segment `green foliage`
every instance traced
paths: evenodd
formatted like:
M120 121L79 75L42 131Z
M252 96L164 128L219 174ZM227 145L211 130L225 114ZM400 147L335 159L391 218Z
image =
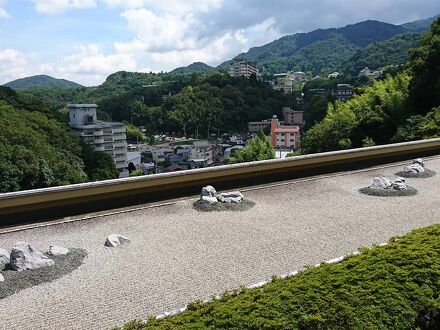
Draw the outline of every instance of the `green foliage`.
M372 43L388 39L398 34L408 31L403 27L375 21L365 21L353 25L349 25L341 28L321 29L306 33L300 33L286 36L263 46L251 48L248 52L237 56L238 57L257 61L258 65L262 67L263 71L271 74L291 70L299 70L307 72L311 74L327 74L335 70L340 67L342 63L348 60L355 55L357 49L365 47ZM225 68L232 62L228 61L219 66Z
M371 138L376 144L383 144L389 142L397 130L397 126L402 119L407 117L407 113L406 106L409 77L408 73L402 73L395 77L388 77L381 81L376 81L370 86L365 87L361 90L361 94L357 95L345 103L337 102L335 104L329 103L327 113L323 120L308 130L302 141L302 150L306 153L321 152L362 146L366 137Z
M139 176L143 176L144 174L142 170L136 170L132 172L131 172L129 176L132 177Z
M302 329L306 330L327 329L403 329L417 329L423 322L423 316L427 314L434 315L440 311L440 224L416 230L403 237L391 239L388 245L383 247L376 246L371 249L362 249L360 255L349 257L337 264L322 264L319 268L311 267L296 276L285 279L277 279L261 288L240 290L231 294L225 294L219 299L208 303L198 302L191 304L187 311L179 315L158 320L152 318L145 324L133 322L126 325L123 330L174 329ZM431 319L434 328L440 323L439 317Z
M362 147L370 147L375 146L375 144L374 140L368 137L365 137L362 141Z
M393 141L397 142L419 140L425 139L436 138L440 137L440 107L437 107L424 116L420 115L413 116L407 119L403 125L399 127L393 140Z
M5 84L4 86L9 87L15 89L24 89L34 87L40 87L63 88L79 88L83 86L74 82L63 79L58 79L45 75L35 75L37 76L28 77L15 80Z
M406 63L409 59L409 50L418 45L422 34L410 32L410 33L399 34L389 39L371 44L364 48L359 49L352 58L342 64L341 70L346 74L357 76L359 71L367 67L374 70L382 68L391 65L401 65Z
M145 142L148 140L147 139L144 134L143 134L139 128L129 123L125 122L126 132L127 141L137 142L142 143L140 142Z
M412 74L410 85L409 99L414 113L423 115L431 111L431 109L440 105L440 17L438 17L431 26L431 30L425 34L421 42L421 46L413 50L410 55L411 55L410 67Z
M80 157L81 149L79 138L57 121L40 112L35 111L17 110L5 101L0 100L0 111L2 118L0 122L0 175L2 179L0 183L0 192L5 192L54 186L87 181L87 177L83 170L83 162Z
M98 181L111 179L115 179L119 177L119 173L111 156L103 152L95 151L88 145L82 143L82 148L81 157L84 162L85 169L84 169L87 174L90 181Z
M274 159L275 157L275 151L270 142L268 138L260 131L255 138L251 139L248 144L245 148L241 150L237 150L234 156L231 157L226 161L230 164L248 162L263 160Z

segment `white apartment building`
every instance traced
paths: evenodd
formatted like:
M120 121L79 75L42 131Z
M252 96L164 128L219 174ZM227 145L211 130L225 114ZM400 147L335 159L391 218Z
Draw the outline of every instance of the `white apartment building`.
M243 76L249 78L250 76L254 74L257 76L259 75L259 71L256 65L256 62L249 61L245 60L235 60L233 64L231 66L229 70L229 74L233 77L239 77Z
M115 122L107 122L98 120L96 112L97 106L96 104L68 104L70 120L70 125L75 132L88 144L92 146L95 151L101 151L110 155L115 163L117 169L121 171L128 167L127 158L127 153L126 130L123 123Z

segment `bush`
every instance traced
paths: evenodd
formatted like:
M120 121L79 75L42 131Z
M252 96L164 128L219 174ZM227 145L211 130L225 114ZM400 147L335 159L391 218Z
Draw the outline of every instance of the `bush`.
M185 312L176 316L158 320L152 318L145 324L135 323L127 324L123 330L145 329L314 329L415 329L438 329L440 301L440 224L417 230L401 238L392 238L387 246L377 246L370 249L361 249L361 255L350 256L338 264L322 264L319 268L311 267L296 276L285 279L278 279L260 288L252 289L241 289L241 294L223 295L221 299L206 303L198 302Z

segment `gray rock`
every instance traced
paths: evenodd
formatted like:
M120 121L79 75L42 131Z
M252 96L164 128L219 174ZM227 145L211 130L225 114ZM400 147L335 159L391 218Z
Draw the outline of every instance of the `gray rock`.
M216 197L217 193L215 188L212 186L208 185L208 186L203 187L201 192L201 196Z
M388 189L392 187L393 185L392 181L389 179L385 177L375 177L372 182L369 188L374 189Z
M4 280L4 278L2 274L0 272L0 282L3 282Z
M199 199L199 203L204 204L211 204L209 205L217 204L218 202L217 198L216 197L208 196L201 196L200 201Z
M10 255L10 266L13 270L20 271L40 268L54 265L55 262L44 255L29 244L25 242L17 242L14 246Z
M52 246L52 244L49 248L48 253L46 253L50 256L56 256L65 255L69 253L69 249L63 247L57 246Z
M407 190L407 185L406 187L405 179L400 177L398 177L394 182L393 187L394 189L399 190Z
M240 192L236 191L232 192L227 192L218 194L217 197L218 201L224 203L234 203L238 204L242 202L243 200L243 196Z
M8 252L2 248L0 248L0 270L6 269L5 268L8 263L9 265L10 259L10 257Z
M415 163L409 166L404 168L404 172L407 173L423 173L425 170L423 166L418 163Z
M114 247L127 244L131 242L132 241L128 238L118 234L112 234L107 237L107 238L104 245L108 247Z
M422 158L418 158L414 160L413 159L412 164L418 164L422 167L424 167L424 160Z

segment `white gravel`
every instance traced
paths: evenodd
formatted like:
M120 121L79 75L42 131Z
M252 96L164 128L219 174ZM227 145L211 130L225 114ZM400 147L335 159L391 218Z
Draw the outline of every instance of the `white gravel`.
M305 265L311 265L354 251L359 247L387 241L389 237L406 233L412 229L439 222L440 198L440 175L427 179L408 179L408 183L420 191L416 196L387 198L361 195L358 189L369 185L374 176L392 176L402 165L364 172L268 187L245 192L245 197L257 203L255 207L245 212L200 213L192 208L192 200L182 201L172 205L101 217L95 219L27 230L0 235L0 245L9 250L16 241L26 241L43 251L54 244L70 248L79 247L88 250L86 263L72 273L58 280L24 290L0 301L0 320L11 329L108 329L133 319L142 319L149 315L185 306L188 302L197 299L203 300L227 290L269 279L272 275L288 273ZM132 243L119 248L109 249L103 243L106 237L114 231L130 238ZM426 161L426 166L440 173L440 157Z

